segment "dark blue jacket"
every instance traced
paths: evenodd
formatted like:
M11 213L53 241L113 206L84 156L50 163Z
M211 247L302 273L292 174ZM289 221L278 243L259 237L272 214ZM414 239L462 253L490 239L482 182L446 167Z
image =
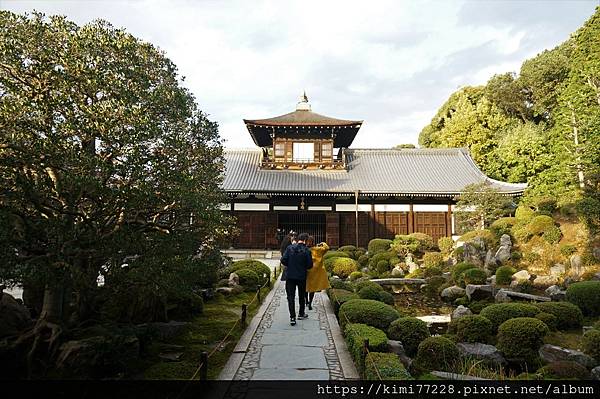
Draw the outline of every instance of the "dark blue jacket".
M311 251L303 243L299 243L288 246L281 260L281 263L286 266L286 275L287 279L302 280L306 280L307 274L307 270L313 267Z

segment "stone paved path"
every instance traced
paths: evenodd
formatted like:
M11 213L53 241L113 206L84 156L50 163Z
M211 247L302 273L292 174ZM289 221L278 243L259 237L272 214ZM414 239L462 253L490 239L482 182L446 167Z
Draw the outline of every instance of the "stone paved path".
M298 320L295 326L290 325L284 286L284 282L278 281L274 287L275 293L252 339L239 368L234 376L234 380L337 380L345 378L343 373L324 306L324 292L316 295L313 304L313 310L307 310L308 319Z

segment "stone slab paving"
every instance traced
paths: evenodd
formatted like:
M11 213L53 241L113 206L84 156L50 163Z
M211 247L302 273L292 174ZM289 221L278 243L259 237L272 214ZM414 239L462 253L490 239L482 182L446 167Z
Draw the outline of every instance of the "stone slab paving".
M251 341L233 380L344 380L344 376L325 309L323 293L317 294L313 302L313 310L307 310L308 319L298 320L295 326L290 326L287 302L285 295L284 282L278 281L274 288L274 295ZM299 306L296 302L297 313Z

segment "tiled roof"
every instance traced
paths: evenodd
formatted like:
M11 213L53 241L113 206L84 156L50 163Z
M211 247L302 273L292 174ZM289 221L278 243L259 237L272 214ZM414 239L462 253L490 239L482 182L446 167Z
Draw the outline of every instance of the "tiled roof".
M459 194L466 185L485 181L502 192L511 195L520 195L527 185L502 182L488 178L476 165L466 149L455 148L451 149L345 149L347 170L268 170L260 168L261 149L225 149L226 169L223 187L226 191L254 193L268 192L309 193L352 193L358 189L361 193L411 195L441 195L446 196Z
M266 119L250 120L244 119L244 123L248 124L268 126L341 126L360 125L364 121L357 121L337 119L306 110L297 110L286 114L271 118Z

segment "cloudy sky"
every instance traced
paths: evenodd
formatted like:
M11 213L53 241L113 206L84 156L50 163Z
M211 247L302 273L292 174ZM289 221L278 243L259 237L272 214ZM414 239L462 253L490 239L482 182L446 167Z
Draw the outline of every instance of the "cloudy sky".
M306 90L314 112L344 119L361 119L365 122L352 147L388 147L401 143L417 143L419 133L451 93L461 86L483 84L494 74L518 70L522 61L565 40L592 15L600 0L538 1L498 0L492 1L408 1L324 1L149 1L30 1L0 0L0 8L20 13L36 9L47 14L62 14L81 24L100 18L160 47L178 67L187 87L194 93L201 108L220 124L220 131L228 147L252 147L253 143L243 124L242 118L256 119L275 116L292 111L302 91Z

